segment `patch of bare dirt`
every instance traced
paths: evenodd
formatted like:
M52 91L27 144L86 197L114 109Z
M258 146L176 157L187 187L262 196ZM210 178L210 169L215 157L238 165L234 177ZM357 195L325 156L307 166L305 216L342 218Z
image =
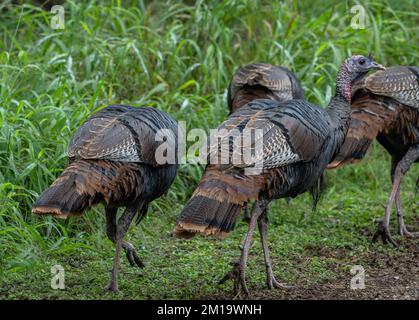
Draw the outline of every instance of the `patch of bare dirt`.
M353 275L350 274L348 268L343 268L340 264L330 266L337 275L336 278L312 285L304 286L298 286L292 289L279 289L269 290L265 287L261 285L256 288L249 288L251 291L249 299L314 299L318 300L327 299L346 299L369 300L379 299L380 300L419 300L419 244L418 239L404 239L401 248L394 254L389 254L381 252L369 253L356 259L349 259L349 264L361 264L365 271L365 289L350 289L350 282ZM307 248L313 255L338 258L345 256L345 252L340 249L334 251L328 248ZM211 299L233 299L233 295L228 296L221 296L205 297Z

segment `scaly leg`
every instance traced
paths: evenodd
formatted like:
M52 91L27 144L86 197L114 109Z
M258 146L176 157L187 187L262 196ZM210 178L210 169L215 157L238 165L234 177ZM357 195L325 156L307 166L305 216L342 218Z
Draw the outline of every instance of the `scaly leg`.
M392 175L393 185L392 189L386 208L384 220L379 221L378 231L374 234L373 238L374 242L380 236L384 244L390 243L397 247L397 244L392 238L389 227L390 222L391 210L399 192L401 180L405 174L409 169L411 165L414 161L419 158L419 144L411 147L403 157L398 163L393 158L392 171Z
M119 239L116 241L116 245L115 254L113 267L111 273L111 279L109 283L105 288L105 290L107 290L111 291L115 293L119 292L118 281L119 266L120 256L120 252L122 245L122 241L123 240Z
M373 241L376 241L380 236L384 244L390 243L396 247L398 246L396 242L392 238L389 226L390 222L391 210L398 192L401 180L401 176L397 176L394 180L392 190L386 207L384 220L378 220L378 229L373 237Z
M398 226L398 231L399 235L409 237L415 237L419 236L419 232L411 232L407 230L404 220L404 214L403 214L401 198L400 193L400 188L397 194L395 200L396 206L396 210ZM396 167L398 163L397 157L393 157L392 161L391 174L391 178L392 184L394 181L394 176Z
M119 219L116 228L116 233L115 238L116 248L114 262L110 282L106 288L108 290L115 292L119 292L118 285L118 279L120 256L120 252L123 245L123 239L138 209L138 205L133 207L130 207L125 210L123 214Z
M408 231L404 221L404 217L402 209L401 201L400 196L400 189L398 193L396 196L396 208L398 225L398 229L399 235L409 237L417 237L419 236L419 232L414 232Z
M253 207L250 220L247 234L242 248L241 249L241 253L240 262L233 262L233 269L224 276L219 283L221 284L230 279L234 279L234 293L237 294L240 292L240 287L244 292L247 296L249 293L246 282L246 276L245 271L246 271L248 255L254 230L256 226L258 220L264 209L266 205L262 202L256 201Z
M278 288L284 288L287 289L293 287L279 282L275 278L273 272L272 267L269 250L267 239L267 209L266 207L259 219L258 224L261 240L264 256L266 270L267 280L267 285L269 289Z
M106 215L106 232L108 237L112 242L116 244L116 229L117 231L116 221L117 207L105 207ZM137 266L140 268L144 268L144 264L137 253L133 245L126 241L122 241L122 248L124 249L127 258L131 266Z

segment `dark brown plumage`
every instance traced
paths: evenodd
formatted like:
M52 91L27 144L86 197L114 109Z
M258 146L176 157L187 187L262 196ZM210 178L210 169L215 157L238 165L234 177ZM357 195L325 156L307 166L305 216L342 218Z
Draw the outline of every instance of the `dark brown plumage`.
M363 158L375 137L381 145L392 155L391 177L393 188L387 206L384 220L380 221L379 228L374 238L380 235L385 243L389 242L396 246L396 242L392 238L389 227L390 216L393 203L396 202L396 207L398 223L398 230L401 235L410 236L418 235L407 230L404 222L400 197L400 181L413 162L419 162L419 67L391 67L384 71L380 71L359 80L353 88L352 118L346 139L335 159L328 168L335 168L345 164L357 162Z
M252 63L239 68L233 76L228 88L228 94L227 98L230 114L236 111L251 101L258 99L268 99L281 102L293 99L304 99L303 90L296 76L286 68L281 66L276 66L265 63ZM249 222L250 218L247 204L244 208L244 215L243 220Z
M79 127L69 144L68 151L69 163L63 172L48 189L43 192L33 207L32 212L43 215L47 214L62 218L73 215L80 215L87 209L99 203L104 203L106 214L106 229L108 237L116 244L115 260L109 290L118 291L119 251L123 248L131 265L144 266L132 244L122 240L130 224L136 215L138 223L146 213L149 203L166 192L175 178L178 167L176 143L178 139L178 127L175 121L161 111L151 108L138 108L121 105L110 105L92 116ZM162 142L155 139L158 132L167 137L167 156L172 151L174 162L165 163L156 157L156 152ZM127 208L117 222L116 218L118 206ZM163 133L161 129L168 130Z
M283 102L265 99L257 99L250 102L232 114L219 128L211 140L207 156L210 162L197 188L181 213L173 232L173 236L189 238L196 234L224 237L232 230L240 210L247 202L255 200L247 234L243 247L240 261L224 279L234 278L236 291L240 286L247 294L245 274L248 252L255 227L258 223L264 253L268 288L283 287L273 275L267 242L267 210L269 202L275 199L286 197L295 197L315 186L317 182L343 142L350 120L351 85L356 78L372 69L383 68L371 59L360 56L355 56L345 60L341 67L337 79L336 94L326 109L311 104L303 100L290 100ZM245 159L249 154L253 154L253 159Z
M232 79L229 86L227 99L230 113L234 112L251 101L257 99L269 99L279 101L285 101L293 99L304 99L303 90L298 80L294 74L286 68L281 66L276 66L265 63L252 63L244 66L237 70Z

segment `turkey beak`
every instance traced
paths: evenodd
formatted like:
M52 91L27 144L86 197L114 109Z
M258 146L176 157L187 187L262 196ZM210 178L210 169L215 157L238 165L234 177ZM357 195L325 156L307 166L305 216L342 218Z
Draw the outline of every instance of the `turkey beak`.
M386 70L386 68L382 65L374 61L372 61L372 69L382 70Z

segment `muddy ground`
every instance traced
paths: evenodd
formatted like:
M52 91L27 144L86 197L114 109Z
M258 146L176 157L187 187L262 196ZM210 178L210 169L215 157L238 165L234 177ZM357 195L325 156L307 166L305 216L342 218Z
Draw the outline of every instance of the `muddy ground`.
M339 276L335 279L308 286L304 286L297 285L291 289L279 289L267 290L264 288L249 288L251 292L248 299L313 299L317 300L344 299L369 300L419 300L419 241L416 239L404 239L402 245L394 256L379 252L362 257L354 258L354 265L358 263L364 267L365 273L365 289L350 289L350 278L346 269L344 269L338 264L335 265L335 271ZM341 250L333 251L322 248L310 248L314 255L326 257L338 257L344 254ZM241 299L246 297L242 295L235 297L233 294L229 296L220 296L202 297L210 299Z

